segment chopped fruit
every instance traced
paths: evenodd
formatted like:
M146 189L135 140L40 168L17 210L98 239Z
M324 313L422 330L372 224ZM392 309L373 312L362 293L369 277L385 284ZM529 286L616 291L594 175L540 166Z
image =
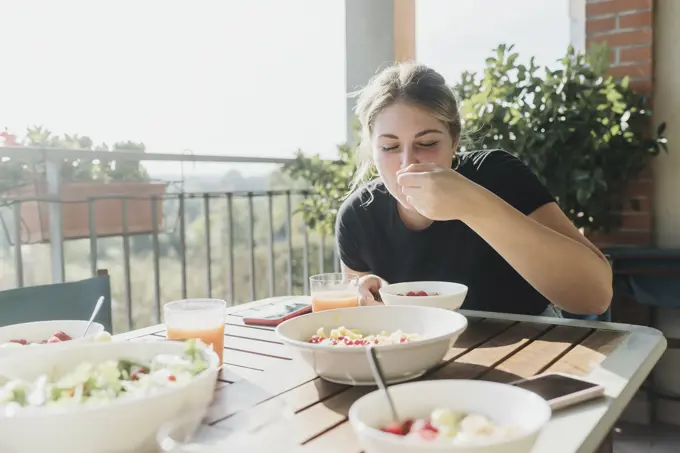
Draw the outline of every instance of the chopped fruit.
M61 331L54 333L52 336L57 338L61 341L68 341L73 339L68 335L62 331Z
M7 342L11 344L29 345L34 344L38 344L57 343L72 340L72 337L62 331L58 331L51 335L48 339L37 342L31 342L24 339L14 339Z
M136 369L131 371L130 375L130 379L134 381L139 380L141 374L148 374L148 371L142 368L138 367L132 367Z
M316 334L308 338L307 342L312 344L348 346L386 345L404 343L420 339L418 334L408 334L398 330L392 333L385 331L375 334L370 334L364 335L355 330L351 330L343 326L330 330L328 337L323 328L317 330Z
M379 429L384 432L400 436L405 436L427 441L454 439L460 434L459 440L464 442L472 441L476 438L508 439L521 434L521 429L513 425L498 425L486 417L478 414L468 414L443 408L434 409L429 418L408 419L401 423L392 423Z
M169 377L168 375L168 380L171 381L176 381L176 377L174 375L170 375Z
M437 296L440 294L435 292L427 293L426 291L420 290L418 291L410 291L406 293L399 293L396 295L401 296L414 296L418 297L429 296Z
M110 333L105 331L102 331L95 335L94 340L94 341L99 342L108 342L112 341L112 337Z
M430 420L426 420L422 428L421 429L426 431L430 431L436 433L439 431L438 429L431 424Z
M435 431L428 429L424 428L418 431L417 430L417 435L423 439L427 441L430 441L435 439L438 437L438 433L435 429Z
M408 433L413 425L415 421L414 419L406 419L403 423L403 431L404 433Z
M393 434L403 436L409 431L405 431L405 427L401 424L395 422L381 429L382 431Z

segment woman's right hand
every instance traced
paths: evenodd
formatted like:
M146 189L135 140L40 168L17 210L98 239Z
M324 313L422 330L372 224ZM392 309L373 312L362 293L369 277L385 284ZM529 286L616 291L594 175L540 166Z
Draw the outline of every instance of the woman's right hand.
M358 280L359 300L359 305L363 306L382 305L379 294L379 290L382 286L384 282L381 278L375 275L370 274L362 277Z

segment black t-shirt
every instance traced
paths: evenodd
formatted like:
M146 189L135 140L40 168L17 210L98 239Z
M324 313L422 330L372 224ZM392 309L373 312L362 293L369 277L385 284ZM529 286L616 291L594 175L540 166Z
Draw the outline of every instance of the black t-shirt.
M539 293L478 235L461 221L436 221L424 230L412 231L405 226L397 211L397 202L380 182L374 181L366 189L356 191L345 200L339 211L336 223L336 241L341 260L350 268L358 272L371 272L391 283L414 281L450 281L468 285L468 293L462 308L475 310L536 315L541 314L550 302ZM519 159L503 150L479 151L462 154L458 172L497 195L525 215L554 200L546 188ZM368 205L368 190L375 197Z

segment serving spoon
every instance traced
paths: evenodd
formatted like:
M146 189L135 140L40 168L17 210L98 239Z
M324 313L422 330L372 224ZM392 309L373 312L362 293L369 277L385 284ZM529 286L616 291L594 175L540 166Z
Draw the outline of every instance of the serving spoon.
M376 348L371 345L367 349L367 354L372 374L374 379L378 386L382 391L388 402L391 412L393 423L401 425L401 423L396 410L394 402L390 394L384 378L384 374L378 359Z
M90 318L87 326L84 332L81 337L84 338L89 330L93 322L100 310L103 304L104 300L104 296L101 296L98 300Z

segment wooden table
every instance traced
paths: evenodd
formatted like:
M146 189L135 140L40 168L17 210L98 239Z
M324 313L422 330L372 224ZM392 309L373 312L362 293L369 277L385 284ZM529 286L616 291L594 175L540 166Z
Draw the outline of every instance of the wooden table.
M440 366L426 375L425 379L469 378L506 382L548 371L560 371L586 377L606 386L606 398L555 413L535 447L534 453L593 453L605 441L617 419L667 347L665 339L659 331L643 326L465 311L461 310L469 319L469 326L456 342ZM229 308L225 329L224 365L216 389L215 398L204 422L211 426L210 432L226 439L244 423L286 409L295 411L286 432L299 447L295 451L333 453L359 453L361 449L347 419L348 408L359 397L376 388L372 387L350 387L321 380L296 354L281 343L272 328L244 325L241 318L287 298L272 298ZM165 326L158 325L119 335L115 338L137 341L165 337ZM275 442L277 423L273 423L258 434ZM279 451L274 444L269 451Z

